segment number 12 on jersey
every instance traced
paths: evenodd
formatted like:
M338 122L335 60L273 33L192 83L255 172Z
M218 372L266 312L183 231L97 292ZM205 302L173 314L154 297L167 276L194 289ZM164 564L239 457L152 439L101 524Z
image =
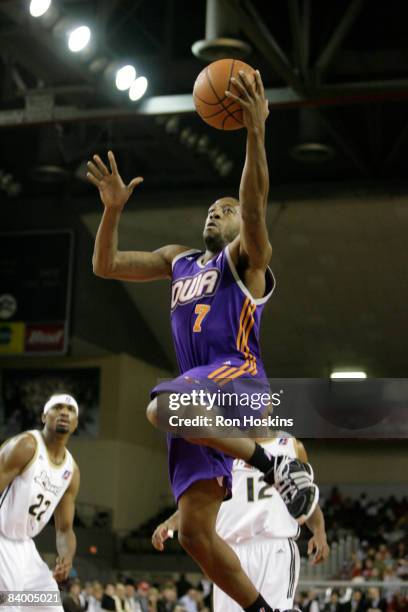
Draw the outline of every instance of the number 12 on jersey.
M262 475L258 480L258 484L262 484L265 486L260 487L259 491L255 491L255 480L252 476L247 478L247 502L253 502L259 499L259 500L267 498L272 497L272 495L266 492L272 488L272 486L265 483Z
M207 304L196 304L194 312L197 316L193 328L193 332L201 332L202 330L201 326L204 319L210 310L211 306Z

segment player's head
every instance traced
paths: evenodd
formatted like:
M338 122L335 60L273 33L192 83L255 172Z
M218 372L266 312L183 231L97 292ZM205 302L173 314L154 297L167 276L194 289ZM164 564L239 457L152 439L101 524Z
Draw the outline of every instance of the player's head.
M55 393L49 397L44 406L42 417L42 421L44 428L55 434L62 434L71 435L76 429L78 425L79 408L75 398L67 393Z
M239 234L241 222L241 218L239 201L232 197L224 197L215 201L209 208L203 232L203 238L207 249L214 253L220 251L235 238Z

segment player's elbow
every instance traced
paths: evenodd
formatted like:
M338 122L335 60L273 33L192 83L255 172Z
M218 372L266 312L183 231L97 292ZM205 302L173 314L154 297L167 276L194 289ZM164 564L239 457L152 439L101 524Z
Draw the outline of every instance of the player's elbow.
M111 278L112 274L112 270L107 266L103 264L95 257L94 257L92 261L93 271L94 275L95 275L101 278Z

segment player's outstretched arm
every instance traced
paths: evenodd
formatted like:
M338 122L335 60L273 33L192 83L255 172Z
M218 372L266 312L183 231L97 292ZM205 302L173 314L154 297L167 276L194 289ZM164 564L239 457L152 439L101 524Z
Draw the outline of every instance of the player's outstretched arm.
M75 501L79 490L80 482L80 474L78 466L75 464L73 475L69 486L60 501L54 513L56 534L56 546L58 555L54 572L54 577L58 583L68 578L76 550L76 537L73 528L73 524L75 512Z
M240 185L239 197L241 208L242 226L240 234L240 255L247 256L250 268L265 270L271 258L272 250L269 240L266 222L266 212L269 187L269 177L265 146L265 122L269 114L268 103L265 97L264 89L260 74L256 70L255 77L255 83L251 83L245 72L240 72L238 78L232 80L239 93L239 97L227 91L228 96L234 99L241 105L243 112L243 120L247 130L246 157Z
M174 532L179 530L179 511L177 510L174 514L169 517L166 521L157 526L152 536L152 543L155 549L159 551L164 551L164 544L167 539L173 537Z
M123 181L118 171L113 153L109 150L108 155L110 169L109 169L98 155L93 155L93 161L88 162L87 179L98 188L101 200L104 206L104 212L98 230L95 242L93 258L93 269L95 274L104 278L133 281L145 281L171 278L171 264L174 257L189 248L178 245L169 245L152 252L130 251L126 252L118 251L118 230L121 213L125 205L136 187L143 181L143 177L135 177L127 186Z
M0 492L4 491L14 479L17 476L23 472L26 467L34 457L36 450L36 441L32 435L25 433L9 440L0 448Z

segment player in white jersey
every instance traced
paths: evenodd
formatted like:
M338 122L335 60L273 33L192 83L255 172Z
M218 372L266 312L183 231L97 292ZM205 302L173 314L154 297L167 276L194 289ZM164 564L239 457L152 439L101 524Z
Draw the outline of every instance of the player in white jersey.
M242 566L257 590L261 592L273 609L288 610L292 609L300 568L299 552L295 541L299 534L300 528L297 522L289 513L284 502L275 488L264 482L262 473L240 460L235 460L233 469L232 490L232 499L222 504L217 520L217 533L228 543L238 556ZM325 531L324 517L318 505L306 524L313 535L308 544L308 554L313 555L312 562L319 563L327 559L329 552ZM306 450L301 442L280 432L276 437L257 441L273 455L281 454L307 462ZM152 537L152 543L157 550L163 550L165 541L178 529L178 511L166 521L157 527ZM241 612L240 606L214 584L214 612Z
M45 404L42 417L43 429L27 431L6 441L0 449L0 594L5 605L28 603L27 596L37 603L36 610L50 610L50 603L62 611L57 583L68 578L76 548L76 540L73 528L75 501L79 488L79 469L66 446L69 438L78 426L78 405L75 399L67 394L54 394ZM33 540L49 521L53 513L55 519L57 559L53 574L40 556ZM17 599L12 600L15 592L25 592Z

